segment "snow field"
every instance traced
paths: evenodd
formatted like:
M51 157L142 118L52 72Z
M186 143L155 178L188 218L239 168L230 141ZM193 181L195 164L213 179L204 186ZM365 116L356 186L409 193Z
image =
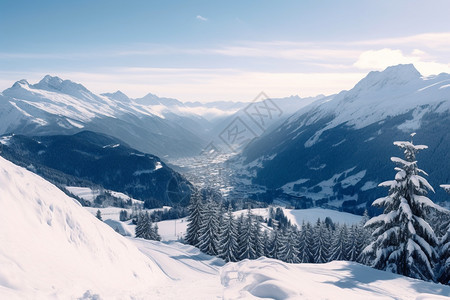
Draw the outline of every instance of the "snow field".
M0 209L0 299L9 299L6 295L13 295L22 299L47 299L51 298L66 299L81 297L88 289L94 294L99 294L108 299L126 299L143 292L152 292L152 286L164 284L168 279L155 263L146 257L129 241L90 214L75 200L66 196L63 192L40 177L1 158L0 159L0 206L4 209Z

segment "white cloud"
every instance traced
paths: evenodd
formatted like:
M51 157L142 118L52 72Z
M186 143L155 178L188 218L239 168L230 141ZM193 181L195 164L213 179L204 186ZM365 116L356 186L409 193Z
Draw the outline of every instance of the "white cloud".
M400 64L406 64L411 63L415 65L415 66L422 75L427 76L441 73L442 72L450 73L450 64L439 63L429 59L431 57L425 52L416 48L408 55L403 53L400 49L395 49L385 48L380 50L370 50L362 53L354 64L355 67L366 70L382 70L389 66Z
M204 22L208 21L208 19L200 15L197 15L196 18L197 20L204 21Z
M159 96L176 98L182 101L199 101L204 102L224 100L235 101L252 101L256 95L262 91L266 92L270 97L283 97L297 94L303 97L321 94L330 94L353 87L365 74L361 73L316 73L256 72L233 69L216 69L144 68L140 70L135 68L127 69L122 68L90 73L80 72L47 72L82 84L92 91L97 93L110 92L120 90L132 98L142 97L150 92ZM29 73L27 77L31 83L38 81L46 74L42 73ZM0 84L4 83L1 78L15 78L0 71ZM2 88L11 87L12 81Z

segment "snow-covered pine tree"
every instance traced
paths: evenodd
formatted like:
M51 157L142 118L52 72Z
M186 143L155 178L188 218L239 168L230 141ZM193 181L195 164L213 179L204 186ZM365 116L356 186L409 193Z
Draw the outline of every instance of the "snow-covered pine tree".
M392 157L391 160L399 166L395 168L397 173L394 180L381 183L380 186L390 187L388 196L373 201L373 206L384 207L384 211L381 215L374 217L367 222L365 226L369 228L375 228L372 234L374 239L363 251L373 267L383 270L388 270L394 273L425 280L435 280L432 264L436 256L435 248L437 241L435 234L430 226L425 220L427 209L432 207L439 209L427 196L427 190L433 190L428 181L418 174L427 174L417 167L416 154L421 150L428 148L424 145L414 145L412 141L398 141L393 144L404 150L405 160L397 157Z
M148 239L152 239L152 224L148 212L143 213L141 211L137 217L137 224L135 230L135 236L138 238Z
M198 247L199 243L199 238L200 230L202 222L203 203L202 198L200 191L196 190L192 193L190 199L190 203L188 209L189 214L187 219L188 223L187 228L185 239L188 244Z
M135 230L135 237L138 238L143 238L144 232L144 226L143 219L144 217L143 212L139 212L141 213L137 214L137 218Z
M303 222L302 225L301 229L298 235L298 245L299 255L298 255L300 263L308 263L313 262L313 256L311 252L311 247L313 244L313 237L311 224L308 221L307 223Z
M349 230L349 234L347 253L347 260L351 261L355 261L359 262L359 258L362 251L366 246L363 242L363 238L362 236L363 234L361 230L362 229L361 227L356 225L352 225Z
M148 212L146 211L143 215L142 221L143 225L142 229L143 233L142 238L149 240L152 240L153 238L153 232L152 228L153 224L152 224L150 216Z
M440 265L438 269L438 281L444 284L450 285L450 216L447 210L447 213L441 212L441 219L446 219L441 222L447 226L447 231L440 240L439 247ZM450 194L450 185L441 185L441 187L445 189Z
M102 218L101 211L98 209L96 213L96 218L102 221Z
M252 236L253 234L253 239L255 250L255 258L258 258L265 255L265 244L264 244L261 222L256 217L255 221L255 225L254 226Z
M251 210L249 206L247 213L243 226L241 228L241 232L239 236L239 260L248 259L254 259L256 255L255 250L255 246L253 238L254 225L253 222L253 216Z
M288 226L286 232L286 238L285 242L280 249L280 259L288 263L300 263L298 246L297 244L298 240L297 229L292 226Z
M238 251L238 245L237 238L238 240L237 231L237 225L232 213L232 209L230 205L225 216L224 216L221 228L221 233L219 237L219 241L218 245L219 249L219 257L223 259L227 262L233 262L237 261Z
M154 226L151 226L151 237L150 239L152 240L161 241L161 237L158 231L159 229L158 225L155 222Z
M212 199L209 199L205 206L202 219L202 223L199 232L199 241L198 248L203 252L214 256L218 254L218 237L217 233L219 228L219 223L217 210L217 206Z
M314 241L314 245L312 251L315 263L324 263L329 261L330 251L331 235L325 223L320 221L319 218L313 231Z
M349 260L349 233L346 224L345 224L341 226L339 225L335 232L337 232L333 239L331 249L330 261L337 260Z
M268 230L263 230L263 234L261 239L262 239L264 247L264 256L266 257L270 257L270 250L272 246L270 235L269 236Z
M440 242L439 252L440 258L440 267L438 271L438 281L444 284L450 285L450 227L449 227L447 232L442 238Z
M285 242L285 237L282 230L281 230L277 228L279 227L275 226L272 232L271 241L271 247L269 253L269 257L276 259L282 259L281 250Z

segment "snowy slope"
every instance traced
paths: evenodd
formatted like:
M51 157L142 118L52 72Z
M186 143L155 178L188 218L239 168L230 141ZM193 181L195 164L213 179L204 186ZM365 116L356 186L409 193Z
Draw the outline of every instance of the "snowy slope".
M50 298L69 298L80 297L89 290L93 294L100 294L109 299L119 299L128 298L134 294L152 293L152 286L163 284L167 279L156 264L140 253L132 243L115 232L90 214L74 200L68 197L61 191L38 176L5 160L0 158L0 234L0 299L29 298L45 299Z

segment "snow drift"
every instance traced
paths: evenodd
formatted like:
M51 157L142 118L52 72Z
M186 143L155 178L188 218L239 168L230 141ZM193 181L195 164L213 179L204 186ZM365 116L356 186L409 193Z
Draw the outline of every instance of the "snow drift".
M88 297L99 294L110 299L122 299L130 297L135 293L151 295L152 286L161 285L167 278L155 263L145 256L128 240L119 235L107 225L96 219L75 200L67 196L53 185L34 174L7 161L0 157L0 238L0 299L27 298L63 298Z
M221 280L224 287L224 299L353 299L447 299L450 295L450 287L426 282L378 270L352 262L336 261L324 264L289 264L276 260L263 257L256 260L245 260L238 263L229 263L221 269Z

